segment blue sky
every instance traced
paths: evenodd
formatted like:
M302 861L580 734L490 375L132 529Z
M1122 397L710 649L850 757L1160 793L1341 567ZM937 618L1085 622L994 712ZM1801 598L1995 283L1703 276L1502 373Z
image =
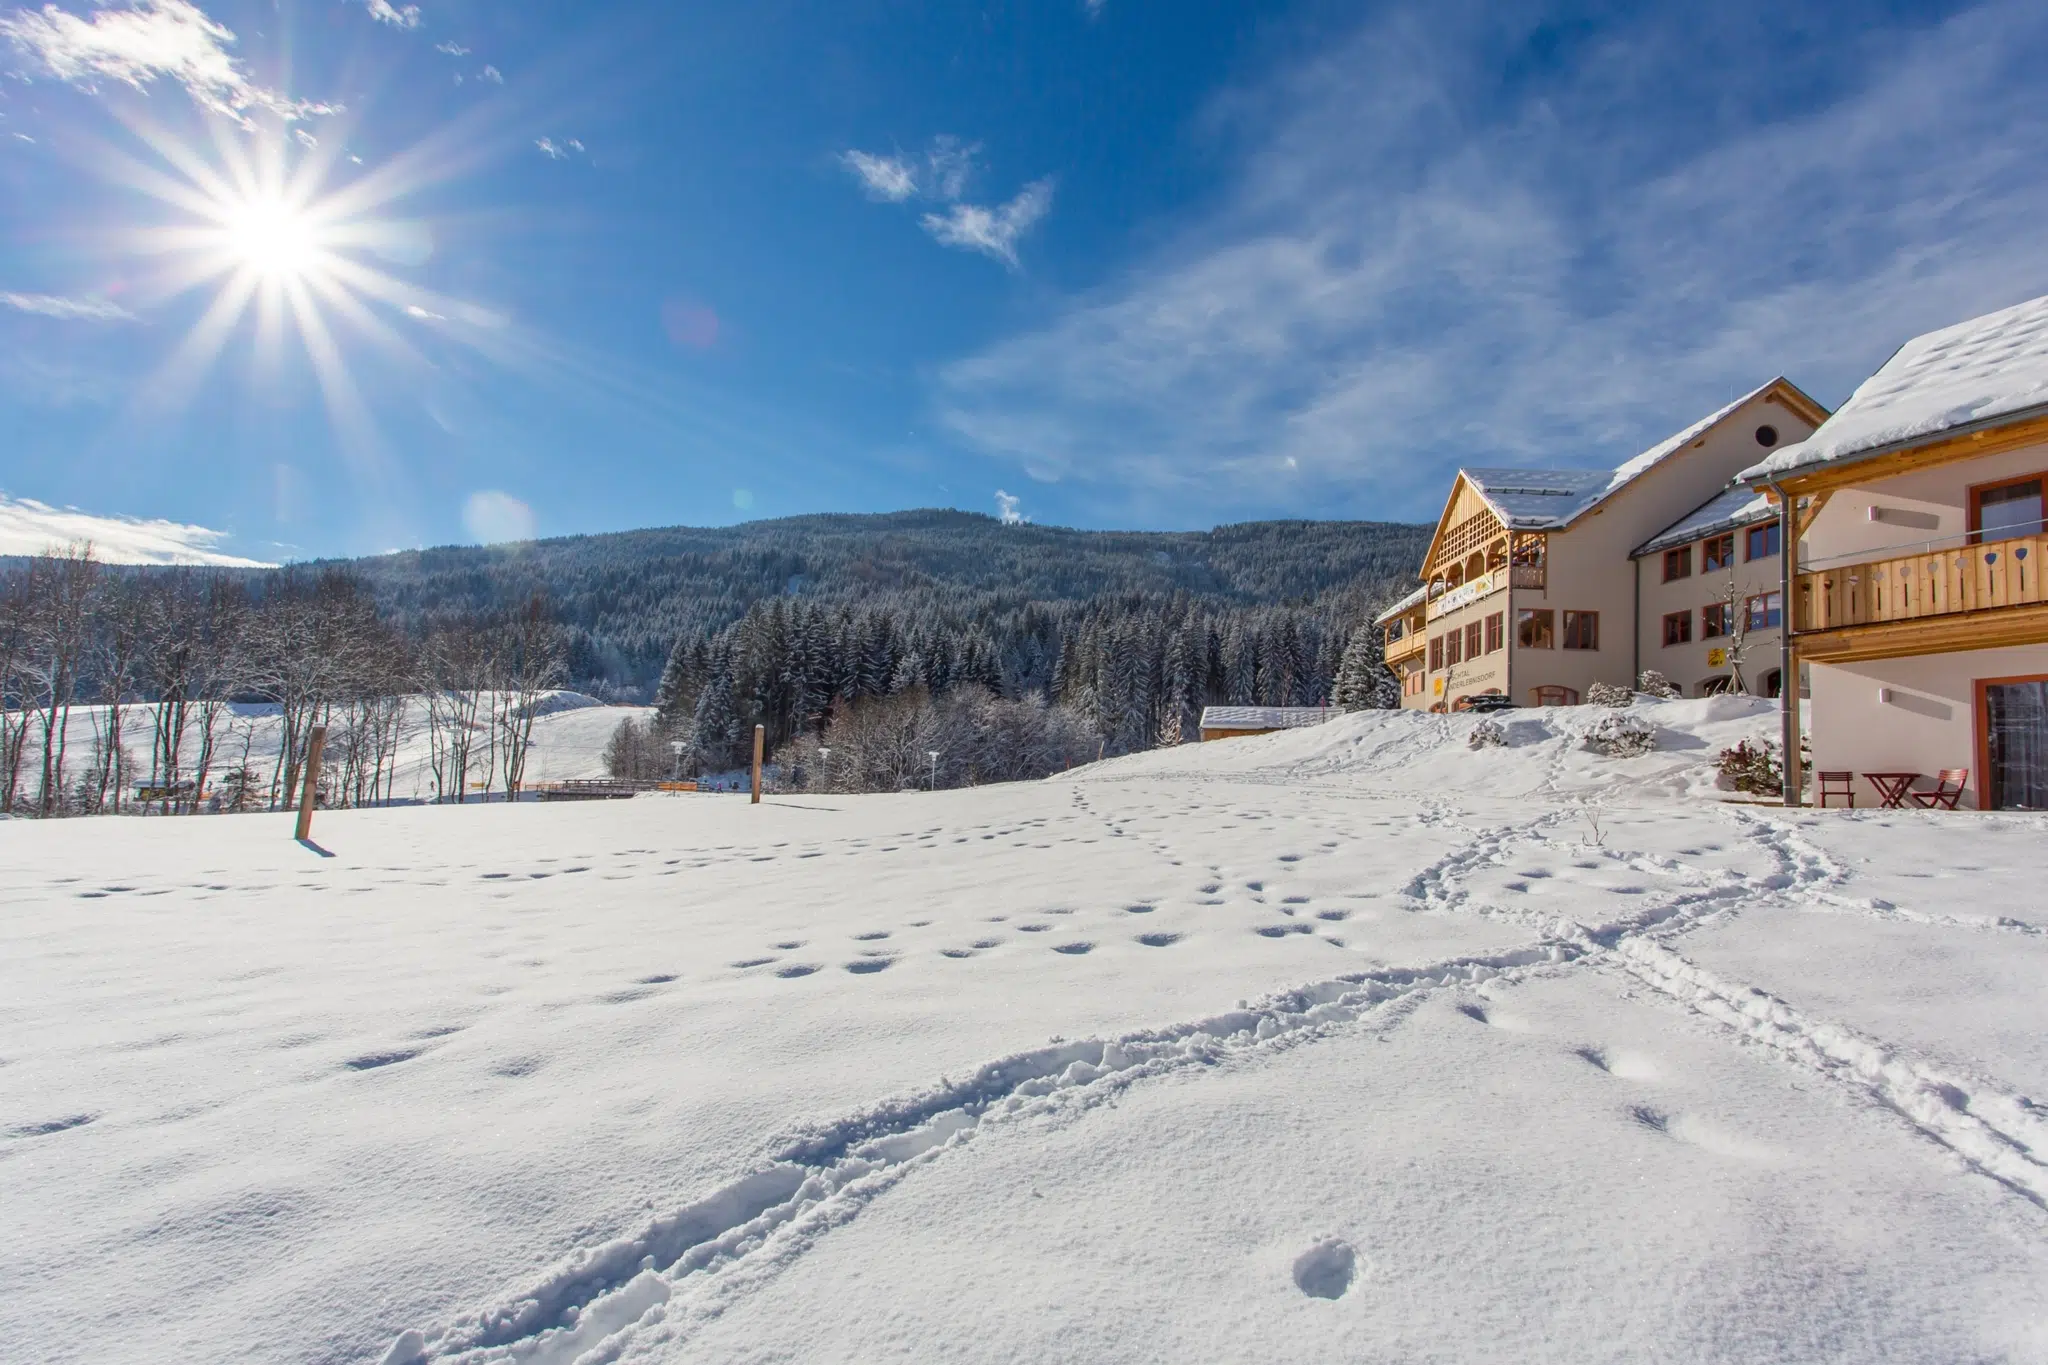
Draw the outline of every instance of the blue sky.
M1274 516L1430 518L1457 464L1609 465L1779 372L1832 406L1908 335L2048 291L2047 6L1614 6L1267 4L1061 0L975 6L347 0L73 0L0 8L0 494L20 500L221 530L220 550L264 559L809 512L945 505L1081 526L1187 527Z

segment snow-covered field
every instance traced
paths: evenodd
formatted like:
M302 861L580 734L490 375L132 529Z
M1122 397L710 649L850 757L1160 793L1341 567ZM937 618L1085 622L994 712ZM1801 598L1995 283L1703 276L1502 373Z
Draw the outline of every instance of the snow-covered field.
M652 707L608 705L576 691L554 690L538 695L524 782L528 784L605 777L603 754L608 739L623 717L643 718L652 714ZM211 791L227 770L245 763L265 780L274 773L283 736L279 707L265 703L229 704L217 727L216 753L208 780ZM430 800L436 795L427 703L414 697L405 704L389 779L390 794L399 801ZM71 707L67 724L66 766L74 775L91 765L95 736L108 727L108 706ZM142 703L121 707L122 745L132 756L135 784L149 781L155 709ZM478 801L487 775L494 791L503 792L503 772L487 771L484 756L488 733L480 725L467 798ZM33 722L22 765L24 793L33 795L41 756L40 731ZM195 761L199 740L196 722L188 727L181 761L188 767Z
M1763 704L1718 698L1644 708L1664 726L1658 753L1615 761L1577 747L1593 709L1515 713L1508 748L1467 749L1471 718L1369 713L1310 730L1139 755L1041 783L924 796L721 798L323 812L312 852L289 840L289 816L0 824L0 1336L9 1360L189 1361L1913 1361L2048 1360L2048 1112L2048 913L2039 894L2048 817L1939 812L1788 812L1716 801L1707 765L1720 747L1774 724Z

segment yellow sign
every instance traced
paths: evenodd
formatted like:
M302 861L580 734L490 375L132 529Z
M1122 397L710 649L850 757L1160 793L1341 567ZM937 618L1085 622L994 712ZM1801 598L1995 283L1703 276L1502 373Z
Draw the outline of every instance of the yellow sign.
M1727 659L1727 651L1722 648L1710 648L1707 653L1708 667L1721 667L1726 665Z
M1441 677L1433 679L1433 693L1440 696L1444 691L1445 679Z

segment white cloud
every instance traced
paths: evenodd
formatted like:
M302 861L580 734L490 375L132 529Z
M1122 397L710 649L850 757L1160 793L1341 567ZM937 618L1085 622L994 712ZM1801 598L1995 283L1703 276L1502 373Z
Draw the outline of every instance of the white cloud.
M142 91L160 77L177 81L197 104L249 127L248 111L261 109L288 120L336 112L338 107L295 100L257 85L228 49L236 42L235 34L186 0L134 0L129 6L98 8L88 20L49 3L39 11L20 10L0 20L0 32L48 75L89 90L101 79L112 79Z
M132 320L135 316L125 308L104 299L76 298L38 294L0 292L0 304L24 312L65 320L102 321L117 321Z
M939 417L955 434L1043 479L1074 478L1120 485L1151 508L1423 515L1434 511L1448 470L1459 463L1599 464L1620 459L1778 372L1834 402L1911 333L2048 291L2047 107L2038 100L2038 64L2048 52L2048 8L2012 0L1916 28L1795 50L1782 43L1758 66L1747 20L1710 9L1632 19L1588 49L1550 59L1556 79L1503 95L1502 59L1542 35L1508 6L1449 7L1429 20L1379 22L1306 64L1219 103L1206 126L1226 130L1245 155L1218 208L1102 288L1058 305L1043 324L945 368L934 392ZM1005 260L995 222L939 220L946 231Z
M391 26L408 29L417 28L421 22L421 14L418 5L407 4L401 7L394 6L389 0L364 0L368 13L377 21Z
M69 508L55 508L32 499L14 499L0 493L0 555L36 555L77 542L91 542L100 561L111 563L156 565L191 564L230 567L265 567L262 562L226 554L215 547L227 534L199 526L158 519L101 516Z
M570 139L560 142L544 137L536 140L535 147L552 160L560 160L585 153L585 146L578 139Z
M480 78L495 84L504 85L504 79L499 69L492 65L486 64L480 74Z
M1028 522L1030 518L1020 512L1021 498L998 488L994 494L998 509L998 520L1005 525L1016 525Z
M873 155L856 150L851 150L841 155L841 161L860 179L871 196L889 202L901 202L917 194L917 174L907 163L897 157Z
M1009 202L993 208L961 203L954 204L942 213L925 213L920 223L941 244L984 253L1014 269L1019 265L1016 246L1021 237L1050 210L1054 183L1048 178L1032 182Z
M915 159L850 150L842 154L839 160L860 180L871 197L888 202L902 202L914 197L952 202L961 198L975 171L980 143L967 143L952 135L935 136L923 157Z
M430 321L447 321L446 315L438 313L415 304L405 306L404 312L409 316L419 320Z
M464 505L463 522L472 537L484 544L526 541L532 539L535 531L535 518L531 508L524 502L501 490L480 490L471 494Z
M435 50L446 55L457 57L470 55L471 49L451 41L435 44Z

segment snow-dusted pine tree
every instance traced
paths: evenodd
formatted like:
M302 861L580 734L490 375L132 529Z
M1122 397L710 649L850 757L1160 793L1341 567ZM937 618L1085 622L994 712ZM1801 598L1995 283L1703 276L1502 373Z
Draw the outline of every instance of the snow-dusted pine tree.
M1389 709L1398 704L1398 692L1393 679L1383 664L1383 648L1378 627L1367 623L1355 629L1341 658L1332 694L1334 704L1347 711L1370 709Z

